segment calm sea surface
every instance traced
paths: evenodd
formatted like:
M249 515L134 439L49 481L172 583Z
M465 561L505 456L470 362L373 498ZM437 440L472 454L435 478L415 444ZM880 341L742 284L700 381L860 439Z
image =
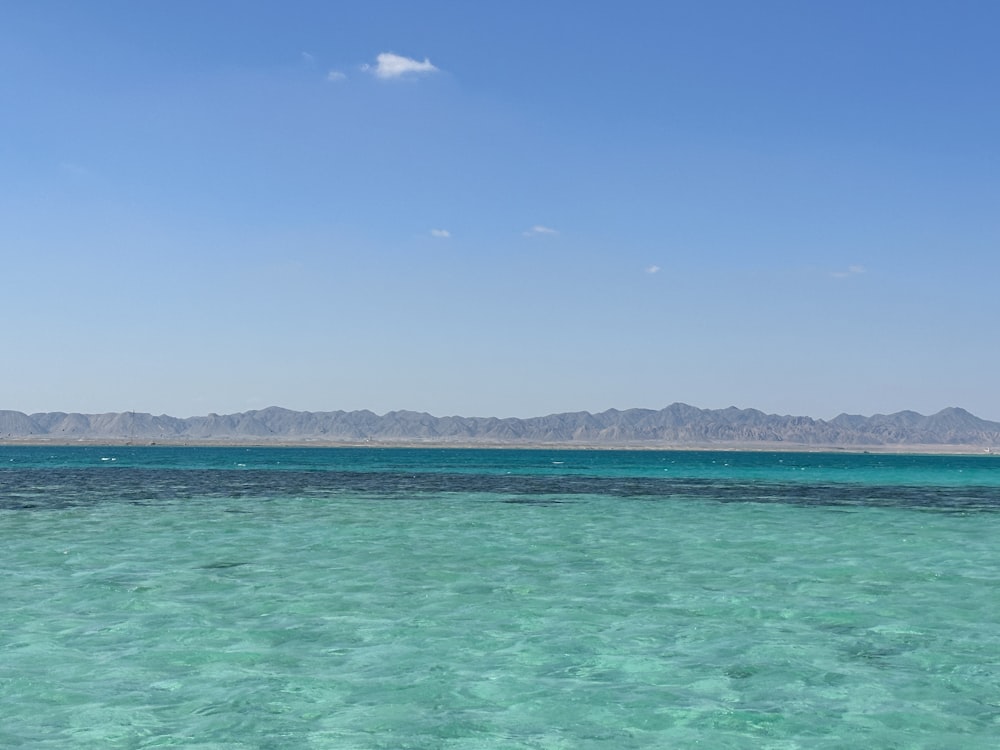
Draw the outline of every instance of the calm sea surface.
M720 749L997 748L1000 735L1000 458L818 454L514 450L4 447L0 449L0 748L355 748Z

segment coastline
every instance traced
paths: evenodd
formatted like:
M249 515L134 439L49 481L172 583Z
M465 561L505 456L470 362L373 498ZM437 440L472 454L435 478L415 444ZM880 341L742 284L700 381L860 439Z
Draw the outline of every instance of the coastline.
M295 411L275 406L227 415L214 414L181 418L135 411L94 414L55 412L27 413L0 409L0 444L59 445L187 445L226 446L476 448L489 449L824 452L976 455L1000 453L1000 422L990 422L954 406L928 416L909 411L869 416L842 414L830 420L764 413L754 409L701 409L678 402L659 410L636 409L557 413L535 417L437 417L425 412L393 411L380 415L368 410L321 412Z
M926 455L967 455L1000 456L1000 452L988 446L964 444L891 444L857 445L811 444L761 441L754 442L678 443L649 441L612 443L513 441L358 440L285 439L235 438L163 438L158 440L102 437L64 438L45 435L0 437L0 448L7 446L16 447L44 446L59 447L138 447L295 448L389 448L524 450L657 451L752 452L783 453L824 453Z

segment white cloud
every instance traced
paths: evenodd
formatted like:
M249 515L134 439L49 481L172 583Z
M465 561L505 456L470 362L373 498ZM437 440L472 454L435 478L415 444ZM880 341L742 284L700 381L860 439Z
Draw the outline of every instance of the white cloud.
M425 58L422 62L414 59L388 52L383 52L376 56L376 64L373 69L368 65L361 66L363 70L372 70L377 77L384 79L398 78L410 74L416 74L437 72L438 68Z
M655 274L661 271L661 267L655 264L646 268L645 271L648 274Z
M536 225L525 231L522 234L527 237L531 236L546 235L554 235L559 234L557 230L541 225Z
M449 230L445 229L431 229L430 233L433 237L440 238L450 238L451 234Z
M77 177L85 177L90 175L90 171L85 167L77 163L71 162L61 162L58 167L64 172Z
M866 271L865 267L858 265L851 265L844 271L831 272L831 276L835 278L847 278L853 276L864 274Z
M347 78L346 74L340 71L330 70L327 76L327 80L331 82L338 82L346 79Z
M315 62L315 56L305 51L301 52L301 57L303 62L310 65Z

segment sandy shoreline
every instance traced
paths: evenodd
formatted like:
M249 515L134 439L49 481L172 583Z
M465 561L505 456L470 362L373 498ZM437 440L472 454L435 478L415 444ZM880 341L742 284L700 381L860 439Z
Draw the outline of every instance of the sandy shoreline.
M819 445L776 442L714 443L696 443L640 442L630 443L504 442L470 441L371 440L365 441L306 439L297 440L277 439L273 440L218 438L166 438L155 440L116 438L84 438L70 439L47 436L0 437L0 446L41 446L64 447L80 446L103 447L232 447L244 448L259 447L284 448L414 448L447 449L581 450L701 451L730 452L783 452L932 455L979 455L1000 456L999 452L987 446L975 445L935 445L913 444L869 445Z

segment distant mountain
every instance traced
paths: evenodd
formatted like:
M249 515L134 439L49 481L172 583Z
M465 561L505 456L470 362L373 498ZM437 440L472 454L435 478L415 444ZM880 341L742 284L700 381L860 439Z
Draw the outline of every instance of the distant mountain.
M948 408L928 417L911 411L868 417L844 414L828 421L799 416L781 416L750 409L705 410L677 402L661 410L637 409L563 413L525 419L486 417L439 417L411 411L394 411L380 416L370 411L298 412L276 407L228 415L212 414L184 419L133 412L89 414L55 412L31 414L0 410L0 440L169 442L228 441L247 443L292 442L470 444L520 444L682 446L770 445L805 446L1000 446L1000 423L981 419L960 408Z

